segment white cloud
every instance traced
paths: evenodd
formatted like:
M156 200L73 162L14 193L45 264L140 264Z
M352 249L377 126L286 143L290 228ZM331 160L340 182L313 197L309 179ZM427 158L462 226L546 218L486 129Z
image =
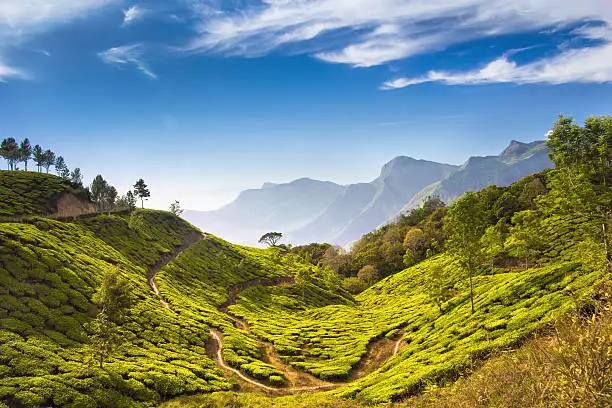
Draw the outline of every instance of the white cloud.
M19 69L6 65L0 61L0 82L6 82L6 80L11 78L28 79L28 75L23 71Z
M200 20L196 28L198 34L182 49L189 52L210 53L250 57L264 55L284 46L291 46L293 52L310 53L325 62L347 64L356 67L370 67L408 58L412 56L442 50L452 45L491 36L564 28L587 21L601 21L602 25L574 31L571 36L603 40L606 44L612 41L605 33L612 25L612 8L608 0L473 0L261 0L260 4L228 11L215 10L198 2L194 11ZM612 61L597 61L596 55L606 56L605 43L601 48L583 51L562 51L559 56L535 63L519 75L511 74L519 68L505 57L476 72L469 72L466 81L484 82L493 78L506 79L535 77L547 82L563 81L589 77L606 77ZM430 72L426 78L400 78L382 85L386 89L397 88L438 79L448 83L461 82L461 78L447 73ZM570 56L593 65L581 67L578 63L557 72L553 64L566 61Z
M558 84L574 82L589 83L597 83L612 82L612 27L606 30L598 30L597 39L605 41L600 45L574 49L565 49L555 56L520 65L509 59L507 54L489 63L480 69L464 72L429 71L424 77L410 78L400 78L384 83L380 88L384 90L403 88L409 86L429 82L440 82L451 85L499 83L511 83L524 84L535 83ZM594 31L584 30L585 34L590 36Z
M134 65L147 76L153 79L158 79L157 75L149 69L143 59L144 47L142 44L136 43L137 44L132 44L111 48L103 52L98 53L98 56L105 62L112 65Z
M146 10L138 5L134 5L123 11L124 12L124 16L123 25L128 25L133 22L143 18L146 11Z
M18 47L26 39L44 32L51 27L74 19L83 17L92 11L123 0L0 0L0 59L5 59L11 47ZM6 80L6 78L21 78L26 79L31 77L24 70L4 65L0 61L0 80Z

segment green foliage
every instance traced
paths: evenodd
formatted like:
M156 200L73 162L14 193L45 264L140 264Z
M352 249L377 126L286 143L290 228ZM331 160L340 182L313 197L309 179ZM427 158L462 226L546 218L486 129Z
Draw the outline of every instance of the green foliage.
M276 246L278 242L282 238L283 234L278 232L269 232L261 236L258 242L266 244L270 246Z
M133 193L135 197L137 197L141 199L141 207L144 208L144 199L150 197L150 192L147 187L143 179L139 179L135 184Z
M33 172L16 172L0 171L0 217L19 217L31 215L42 215L51 214L57 211L56 203L60 196L65 193L71 193L87 201L87 193L63 179L53 175L35 173Z
M465 194L450 207L445 225L446 230L449 237L446 243L449 252L452 253L460 265L468 272L470 285L470 297L472 312L474 311L472 276L475 268L479 265L483 254L483 247L482 238L485 232L487 226L486 221L486 214L477 193L469 192Z

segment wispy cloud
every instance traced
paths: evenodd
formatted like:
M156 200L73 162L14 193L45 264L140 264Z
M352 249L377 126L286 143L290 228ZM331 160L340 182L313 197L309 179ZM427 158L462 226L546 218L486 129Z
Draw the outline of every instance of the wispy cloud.
M136 43L111 48L105 51L98 53L98 56L105 62L112 65L122 66L127 65L135 65L139 70L152 79L158 79L157 75L150 70L144 61L143 57L144 53L144 44Z
M45 0L0 0L0 80L5 81L9 78L18 78L27 79L32 77L23 69L8 66L2 63L2 59L6 60L11 48L18 47L26 40L33 36L43 33L51 27L85 16L94 11L111 4L120 2L122 0L55 0L51 1Z
M380 89L386 90L403 88L413 85L430 82L439 82L451 85L502 83L510 83L525 84L534 83L557 84L574 82L589 83L597 83L612 82L612 27L605 29L584 29L580 34L586 37L605 41L600 45L583 48L565 49L555 56L520 65L510 59L510 52L478 69L464 72L430 71L422 77L410 78L398 78L383 84Z
M436 1L407 0L262 0L239 9L216 9L197 1L193 10L199 20L195 30L199 33L181 49L188 52L220 54L234 56L260 56L288 46L327 62L345 64L357 67L371 67L445 49L452 45L498 35L558 29L587 21L601 21L604 28L612 26L612 8L607 0L513 0L470 0ZM578 56L561 51L559 56L536 62L526 71L542 72L539 75L523 73L518 78L540 77L549 78L549 82L573 80L590 76L597 70L598 78L612 66L612 59L579 69L579 64L575 64L571 74L562 73L555 78L552 64L565 62L568 56ZM447 79L446 83L460 82L460 78L451 74L434 72L423 78L398 78L383 85L383 89L393 89L434 80L438 74ZM512 80L508 72L511 62L508 54L474 77L475 73L469 73L473 79L495 76ZM595 63L595 55L606 56L605 44L591 50L582 47L578 52L584 63ZM575 32L571 35L584 37L584 33ZM611 43L612 39L605 37L602 42ZM495 70L503 70L504 74L495 74Z
M139 20L143 18L147 10L138 5L134 5L123 11L124 15L123 26L127 26L133 22Z
M0 82L5 82L9 79L14 78L23 79L27 79L30 77L25 72L17 68L6 65L0 60Z

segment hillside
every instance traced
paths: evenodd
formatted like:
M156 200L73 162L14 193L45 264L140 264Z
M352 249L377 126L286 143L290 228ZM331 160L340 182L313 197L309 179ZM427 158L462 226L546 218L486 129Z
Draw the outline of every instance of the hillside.
M447 177L428 186L414 195L401 209L398 214L403 213L419 206L427 196L438 196L446 202L452 202L467 191L478 191L485 187L490 185L507 186L530 174L536 173L544 169L552 167L552 163L548 157L548 151L543 140L530 143L523 143L513 140L505 150L498 156L472 157L456 171Z
M285 241L296 245L314 242L327 242L343 246L358 239L363 235L421 204L427 196L437 195L449 203L467 191L477 191L491 184L506 186L526 176L552 166L544 141L524 143L513 141L499 156L473 157L460 167L400 156L384 165L379 176L371 182L340 186L336 184L304 179L281 185L268 183L260 189L244 191L237 199L220 210L207 212L189 211L185 212L186 219L204 229L238 242L254 245L264 232L279 231L284 233Z
M31 214L0 222L0 407L208 407L212 406L279 407L345 407L426 404L437 396L451 402L455 386L458 398L470 399L460 387L490 375L498 357L572 318L586 323L572 327L600 327L600 333L610 333L603 312L609 307L610 258L605 231L611 220L597 212L611 207L612 193L606 183L611 169L601 168L598 157L587 163L583 149L571 153L582 160L555 159L560 169L548 170L504 187L490 186L476 193L466 193L449 207L433 199L390 225L369 233L356 244L357 254L330 254L330 246L260 249L235 245L202 231L168 212L142 209L105 215L52 219ZM568 346L554 351L564 358L581 349L600 353L596 369L589 365L595 385L572 392L571 401L596 401L583 407L598 406L612 394L608 373L612 336L576 336ZM125 313L118 318L99 299L113 273L120 275ZM105 349L100 358L99 323L116 325L122 346ZM583 372L591 360L577 361L568 375L559 370L557 387L564 391L576 386L574 372ZM519 144L503 155L512 163L532 150ZM348 277L335 256L358 265L357 277ZM567 126L557 124L550 143L564 143ZM555 365L539 362L524 372L538 374ZM346 280L359 280L365 285L351 296ZM496 406L492 393L482 390L483 406ZM539 406L569 406L561 391L559 399ZM481 376L457 382L472 371ZM602 128L591 124L584 132Z
M88 200L87 193L83 190L72 185L67 181L51 174L28 172L13 172L1 170L0 175L0 217L17 217L25 215L49 215L54 214L62 216L71 216L96 211Z
M262 188L243 191L235 201L217 211L204 212L194 211L185 211L184 217L195 225L221 236L231 241L246 244L255 244L264 233L271 231L292 231L303 227L317 218L345 191L345 187L330 182L326 182L309 179L299 179L290 183L280 184L265 183Z
M24 218L17 222L0 223L0 398L10 406L147 406L172 396L188 393L232 389L232 383L207 355L206 348L210 338L209 328L214 327L223 331L226 341L223 354L230 364L262 380L284 382L283 373L261 360L262 352L255 337L234 327L233 320L218 309L228 298L231 286L255 279L276 279L293 275L301 266L295 263L279 262L274 252L235 246L212 236L204 236L191 225L165 212L138 210L126 215L102 215L66 222L37 217ZM106 272L117 269L132 287L131 294L135 304L123 326L128 343L101 369L91 365L87 331L82 327L93 318L92 297ZM164 308L146 283L152 272L156 272L161 294L172 304L171 309ZM31 179L47 179L46 175L36 175Z

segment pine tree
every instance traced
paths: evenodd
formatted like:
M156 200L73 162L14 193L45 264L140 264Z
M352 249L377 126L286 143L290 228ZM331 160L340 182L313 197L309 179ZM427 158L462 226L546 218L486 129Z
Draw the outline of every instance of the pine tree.
M141 205L143 209L144 207L144 199L150 197L150 192L147 188L147 186L144 181L143 179L139 179L134 186L134 194L135 196L140 198L141 200Z
M31 146L28 138L26 138L21 142L20 149L20 161L24 162L24 167L26 172L28 169L28 162L32 157L32 148Z
M32 153L33 159L35 163L37 166L39 172L40 172L43 166L45 159L45 154L41 146L37 144L33 149Z

